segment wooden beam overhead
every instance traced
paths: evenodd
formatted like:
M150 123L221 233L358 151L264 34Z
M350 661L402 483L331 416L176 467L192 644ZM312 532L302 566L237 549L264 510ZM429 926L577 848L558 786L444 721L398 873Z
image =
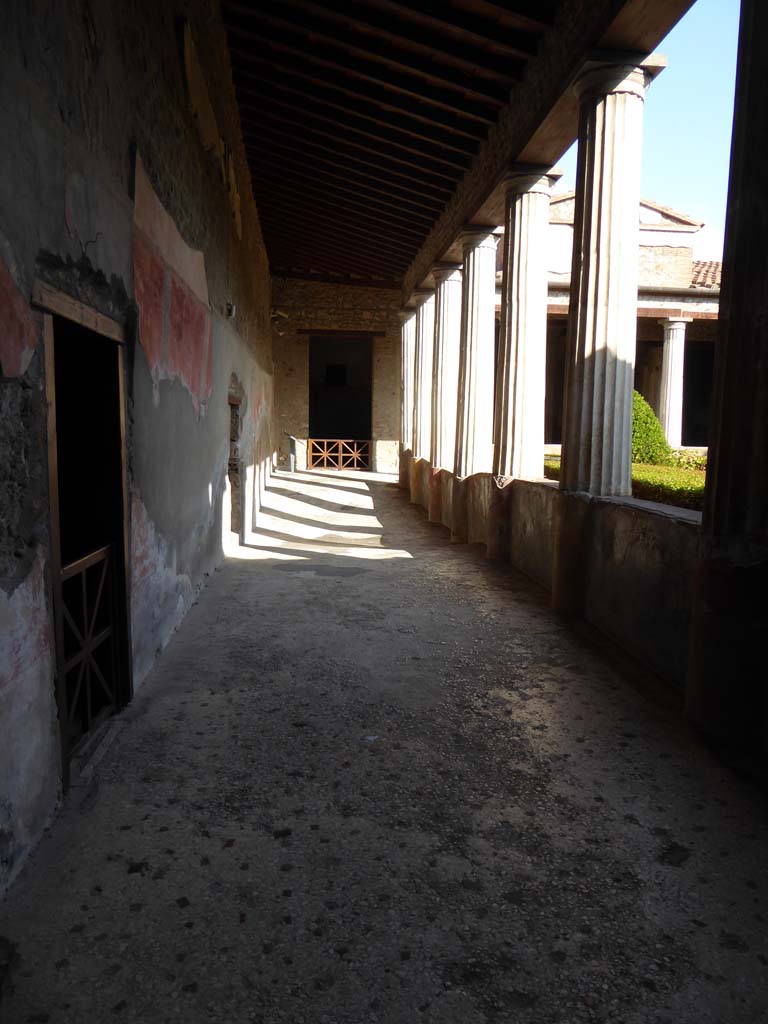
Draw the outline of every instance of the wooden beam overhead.
M402 224L411 228L415 226L423 232L428 231L435 217L403 210L396 204L382 204L337 181L330 183L318 180L307 179L305 175L284 166L278 169L265 164L265 168L259 176L258 188L270 191L287 185L291 189L301 189L306 195L359 210L363 213L374 213L379 217L390 222Z
M315 138L298 138L295 132L281 124L266 123L252 127L244 119L243 124L243 133L247 146L249 139L257 146L264 146L264 136L276 138L283 144L293 144L295 151L317 151L328 154L343 166L348 161L354 162L355 166L371 169L388 174L402 187L406 187L401 183L407 183L409 190L428 198L441 195L445 198L451 195L451 189L444 180L433 180L409 171L401 166L388 166L384 163L362 156L359 152L350 150L340 144L330 145L328 140L321 141ZM307 168L311 169L311 157Z
M234 39L231 49L242 61L248 61L248 52L240 37L245 36L249 45L266 45L271 50L320 69L361 83L361 88L374 90L407 100L425 111L440 112L459 121L480 125L486 129L494 124L496 110L492 106L466 99L462 100L453 94L402 75L393 75L365 60L357 60L345 53L334 56L326 50L302 49L301 41L289 36L285 38L273 33L267 36L241 30L236 31L229 29Z
M427 26L419 18L410 16L406 25L389 10L384 11L365 4L358 4L353 18L349 17L349 9L336 9L311 0L282 0L282 2L301 11L303 20L314 18L340 26L350 26L362 45L368 46L371 39L376 40L377 47L382 45L407 56L408 65L422 59L441 65L454 75L458 72L469 76L470 81L477 78L501 83L507 88L518 78L522 63L536 52L521 32L518 37L519 47L502 57L488 46L477 46L477 37L465 31L462 39L456 39L454 34L445 32L445 23L433 18ZM354 40L354 36L344 33L341 38ZM401 5L401 12L409 10Z
M289 39L303 38L307 47L315 46L325 53L335 54L342 67L351 59L361 61L367 69L378 68L385 82L389 73L403 76L410 82L412 91L420 92L426 84L439 89L443 95L453 96L454 102L472 99L482 104L488 112L498 112L504 104L509 89L483 84L470 75L459 73L435 73L438 67L434 61L409 55L395 57L393 48L389 50L389 55L369 39L368 47L358 45L367 38L361 37L351 29L333 28L315 20L301 18L300 23L285 17L286 7L270 4L260 5L248 13L254 21L269 26L266 31L269 36L281 31L287 34ZM258 32L243 29L237 26L230 29L233 35L259 39L263 38L265 30ZM510 88L515 79L509 79ZM346 25L351 24L346 17Z
M237 77L240 82L255 68L261 68L273 79L286 77L306 83L305 87L347 97L364 109L385 110L431 129L476 143L484 139L485 131L482 123L450 112L421 98L416 100L370 81L364 81L345 70L339 71L329 64L320 63L320 68L310 59L295 60L295 53L276 49L264 41L260 49L255 43L247 49L233 46L230 51L238 59ZM276 53L286 53L282 57Z
M252 154L268 154L278 166L284 160L294 163L299 162L309 177L316 164L328 169L330 175L342 181L378 182L393 198L426 208L441 210L447 197L451 196L451 190L441 186L432 186L421 182L421 188L412 183L410 179L392 173L388 178L384 169L365 161L359 161L336 152L327 146L297 140L293 142L289 136L264 126L256 133L248 134L244 124L243 131L247 151Z
M269 117L271 113L290 121L298 120L307 129L326 136L331 132L355 146L370 152L380 152L393 160L408 166L419 167L419 156L424 165L428 163L435 169L433 173L443 173L450 181L455 179L455 171L464 172L472 160L468 154L455 155L438 145L422 142L420 146L406 136L403 142L389 131L368 129L363 122L354 115L348 115L342 120L338 117L327 116L317 102L309 99L302 103L282 97L276 88L239 102L241 110L257 117ZM371 148L370 143L382 146L383 150ZM266 101L259 104L258 99Z
M362 0L363 6L373 8L392 19L396 19L408 26L414 25L429 33L432 39L446 36L466 47L472 47L481 53L493 53L509 60L526 60L535 55L538 38L547 26L528 23L517 25L503 24L494 19L479 21L478 17L458 7L447 4L438 5L431 3L409 4L387 0Z
M316 180L328 189L346 192L366 200L371 207L391 208L423 222L427 221L432 223L443 207L437 202L429 203L423 200L415 200L406 194L394 193L389 189L373 187L369 179L338 169L335 173L315 162L310 179ZM272 173L285 173L298 182L304 182L308 180L306 163L299 157L283 152L277 161L274 153L269 150L255 149L249 151L249 164L254 174L254 180L259 183Z
M319 83L314 84L286 70L276 76L269 64L255 65L260 70L241 70L238 77L240 92L249 97L252 93L262 98L282 94L291 99L293 105L300 104L302 109L308 103L327 111L332 111L345 122L375 125L385 137L391 132L408 142L411 151L421 152L421 146L438 147L443 152L454 152L465 158L473 156L477 150L477 140L454 136L450 132L430 126L422 120L415 120L404 111L397 114L384 113L380 107L351 98L339 89L335 94Z
M221 0L241 121L241 130L270 265L274 272L347 282L371 280L401 283L433 234L461 183L476 169L478 157L513 90L521 89L530 64L545 41L558 7L576 0L513 0L499 4L476 0L343 0Z

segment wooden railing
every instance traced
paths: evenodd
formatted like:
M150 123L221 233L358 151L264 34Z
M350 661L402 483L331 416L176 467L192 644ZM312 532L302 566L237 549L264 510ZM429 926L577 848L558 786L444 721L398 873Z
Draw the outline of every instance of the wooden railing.
M310 439L308 441L308 469L326 469L341 470L345 469L360 470L369 470L371 466L371 441L366 441L335 439Z
M74 740L91 729L94 719L105 711L112 712L116 706L114 648L114 605L111 546L105 546L61 569L64 665L67 728Z

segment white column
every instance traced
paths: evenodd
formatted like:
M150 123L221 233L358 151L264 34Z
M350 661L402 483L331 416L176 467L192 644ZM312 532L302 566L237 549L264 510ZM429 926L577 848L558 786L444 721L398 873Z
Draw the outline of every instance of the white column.
M416 309L415 374L413 427L413 457L426 460L430 458L432 406L432 382L435 304L434 292L421 293L419 304Z
M640 176L644 96L651 72L635 66L603 66L583 74L576 87L580 110L566 379L561 489L600 495L629 495L631 491L631 429L638 284Z
M495 283L497 238L492 228L481 228L463 233L463 276L456 442L454 473L460 479L479 473L492 472L495 339Z
M555 178L539 173L515 173L505 180L506 197L502 294L502 306L497 384L494 462L494 475L504 477L533 479L543 477L548 275L547 255L551 186Z
M412 451L413 437L414 374L415 344L415 330L416 324L415 311L411 309L401 310L401 451Z
M658 321L664 327L664 340L660 395L660 413L659 418L667 440L673 448L679 448L682 443L683 389L686 324L691 322L692 318L669 318Z
M453 470L456 438L456 401L458 389L462 291L462 280L461 267L457 265L433 267L433 276L436 281L431 453L432 468Z

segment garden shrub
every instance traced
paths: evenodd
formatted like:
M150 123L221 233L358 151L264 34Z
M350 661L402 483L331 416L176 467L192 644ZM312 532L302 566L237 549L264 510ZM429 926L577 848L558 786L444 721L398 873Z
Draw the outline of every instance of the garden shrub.
M681 468L705 471L707 467L707 454L696 451L681 449L673 449L673 464Z
M672 461L672 450L665 437L660 423L650 406L640 393L636 389L633 393L632 441L632 463L640 463L648 465L669 465Z
M636 463L632 465L632 491L633 497L664 504L701 511L703 504L706 473L699 468L682 468L675 465L669 466L647 465ZM560 475L560 459L556 456L546 456L545 461L544 474L547 479L558 480Z
M661 503L700 511L703 506L706 473L697 469L687 469L674 466L642 465L636 463L632 468L632 491L634 497Z

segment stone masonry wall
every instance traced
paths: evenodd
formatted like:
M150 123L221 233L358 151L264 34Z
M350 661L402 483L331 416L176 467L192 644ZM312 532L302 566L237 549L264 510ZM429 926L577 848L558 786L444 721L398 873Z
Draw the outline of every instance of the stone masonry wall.
M0 326L0 756L0 891L10 880L53 813L59 796L59 755L53 673L42 318L29 302L36 277L120 322L126 330L132 638L136 683L140 682L221 556L229 434L228 385L234 373L244 390L242 450L249 463L266 463L272 452L272 371L268 267L245 160L224 32L216 0L139 0L127 5L111 0L75 0L59 5L13 0L4 6L0 50ZM203 295L194 294L172 254L152 252L137 273L136 187L140 163L160 212L179 237L174 253L194 253ZM190 39L195 44L199 66L190 63Z
M278 459L281 466L287 465L289 450L288 434L306 440L309 430L309 335L297 333L302 330L384 332L384 336L373 338L373 363L372 431L374 442L374 470L381 472L397 472L398 460L400 384L400 352L399 291L274 278L273 283L273 348L275 360Z

